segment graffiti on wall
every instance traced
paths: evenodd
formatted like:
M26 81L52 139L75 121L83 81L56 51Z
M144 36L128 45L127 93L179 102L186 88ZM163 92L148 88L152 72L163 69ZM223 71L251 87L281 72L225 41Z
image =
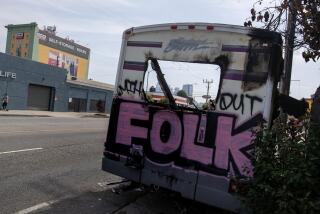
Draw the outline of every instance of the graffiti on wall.
M230 173L241 176L252 176L251 154L252 146L252 133L250 129L255 124L251 121L236 129L234 127L236 117L224 114L212 113L207 115L205 120L203 114L171 111L157 107L147 106L145 104L118 100L118 107L119 111L115 121L110 121L116 125L108 138L107 150L116 152L130 157L129 149L134 145L142 145L145 154L148 159L157 164L171 164L179 165L184 162L184 166L188 163L192 166L198 166L201 170L226 176Z
M179 38L170 40L169 44L167 46L164 50L165 54L166 53L173 51L194 51L199 50L213 48L211 47L217 48L218 46L218 45L212 42L210 42L206 39L202 40L188 39L181 37Z
M138 93L140 97L143 89L143 82L141 81L135 80L125 79L123 85L119 85L118 88L118 95L122 96L125 91L128 94L132 93L133 94Z
M250 109L251 116L252 115L255 104L256 106L258 103L262 103L263 99L257 96L253 96L248 94L241 94L233 93L235 94L229 93L221 93L219 100L219 106L221 110L227 110L230 108L236 111L240 110L241 114L244 114L245 107Z

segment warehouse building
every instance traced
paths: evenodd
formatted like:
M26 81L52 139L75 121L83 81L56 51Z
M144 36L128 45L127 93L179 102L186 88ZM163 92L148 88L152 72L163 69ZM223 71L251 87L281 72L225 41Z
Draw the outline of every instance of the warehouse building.
M79 79L88 79L88 72L90 57L90 49L74 42L74 40L67 38L69 37L63 38L56 35L56 26L45 26L40 30L36 22L27 24L9 25L5 26L7 30L6 53L10 55L20 57L62 68L66 69L69 76L73 76Z
M66 70L58 67L49 65L18 57L7 55L9 54L0 53L0 94L1 98L5 96L9 97L8 109L23 110L67 111L86 112L109 112L111 106L113 91L113 85L98 82L90 80L78 80L77 78L69 76Z
M112 85L91 80L88 80L88 72L90 57L90 49L79 44L68 38L63 38L56 35L56 26L50 26L44 27L40 30L35 22L27 24L11 25L4 26L8 29L6 47L6 53L0 53L0 98L9 97L8 109L25 110L63 111L86 112L110 112L114 86Z

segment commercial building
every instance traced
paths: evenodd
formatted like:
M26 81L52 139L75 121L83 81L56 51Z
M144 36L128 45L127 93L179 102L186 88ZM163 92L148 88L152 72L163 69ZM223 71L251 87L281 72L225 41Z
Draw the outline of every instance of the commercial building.
M6 53L0 53L0 98L9 97L8 109L25 110L65 111L86 112L110 112L114 86L109 84L88 80L88 71L90 55L90 49L80 45L69 39L65 39L56 35L56 27L46 27L41 31L36 23L29 24L9 25L5 26L8 30L6 48Z
M162 93L162 91L161 87L159 83L157 83L156 86L155 91L159 93Z
M88 73L90 54L90 49L76 43L72 40L68 38L62 38L56 35L56 26L49 26L39 30L37 23L33 23L28 24L8 25L5 27L8 29L6 47L6 53L10 55L25 58L66 69L68 73L68 75L76 77L83 80L88 79Z
M98 82L90 80L81 80L68 76L66 70L58 67L49 65L18 57L7 55L9 54L0 53L0 94L1 98L8 95L9 99L8 109L25 110L65 111L88 112L109 112L111 105L113 93L113 85Z
M188 97L192 97L193 95L193 85L191 84L184 84L182 88L183 91L185 91Z

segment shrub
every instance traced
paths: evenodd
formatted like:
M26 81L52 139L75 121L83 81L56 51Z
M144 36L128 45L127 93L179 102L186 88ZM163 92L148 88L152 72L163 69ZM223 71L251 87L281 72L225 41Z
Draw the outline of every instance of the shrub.
M255 213L267 214L274 213L320 213L320 128L319 124L310 123L308 119L298 121L294 119L287 123L286 116L281 115L274 123L271 129L262 128L256 133L255 144L255 159L253 160L254 172L254 178L250 183L244 196L244 203Z

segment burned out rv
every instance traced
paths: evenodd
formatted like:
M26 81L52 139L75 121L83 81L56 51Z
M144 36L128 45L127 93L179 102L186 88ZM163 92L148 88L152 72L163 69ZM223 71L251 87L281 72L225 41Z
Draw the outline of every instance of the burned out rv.
M146 185L155 185L181 193L184 197L232 211L237 211L240 207L240 202L233 194L230 188L230 181L235 177L245 178L253 176L253 168L251 163L254 137L252 130L260 123L270 124L272 120L273 103L281 69L282 52L282 45L281 36L274 32L263 30L230 25L203 23L176 23L136 27L124 31L108 132L102 164L102 169L109 172ZM167 83L161 67L158 61L168 61L194 63L214 64L220 67L221 73L215 109L206 111L195 108L184 107L177 105ZM143 86L148 65L156 72L159 83L169 104L160 104L148 101Z

